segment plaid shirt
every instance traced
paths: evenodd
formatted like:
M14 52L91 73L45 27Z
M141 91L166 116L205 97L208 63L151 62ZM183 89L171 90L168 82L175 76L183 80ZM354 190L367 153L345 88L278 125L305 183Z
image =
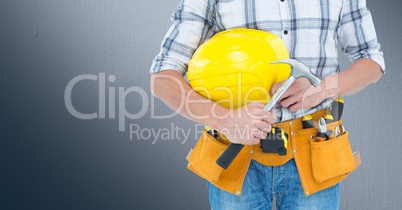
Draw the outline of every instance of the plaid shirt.
M305 0L301 1L293 0L183 0L176 11L172 16L173 24L167 33L162 43L160 52L154 60L151 69L151 75L164 70L171 69L176 70L184 74L187 70L187 65L197 47L218 32L233 28L249 28L267 31L281 37L289 53L289 57L301 61L310 67L313 72L323 77L337 73L341 70L338 63L337 46L341 47L342 51L347 54L352 62L362 58L368 58L378 63L384 71L385 69L384 59L376 35L371 15L366 6L365 0ZM277 104L273 109L279 120L284 121L302 116L330 106L332 100L328 99L313 109L304 109L293 113Z

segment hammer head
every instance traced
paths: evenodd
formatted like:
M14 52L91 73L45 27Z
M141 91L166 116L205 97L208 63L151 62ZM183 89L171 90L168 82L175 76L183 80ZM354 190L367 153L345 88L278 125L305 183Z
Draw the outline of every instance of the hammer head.
M296 79L303 77L308 79L313 86L315 87L319 86L322 80L318 76L311 72L310 68L308 66L301 62L293 59L283 59L285 60L280 60L272 62L271 63L271 64L275 64L279 63L288 64L292 67L291 70L291 77L293 77Z

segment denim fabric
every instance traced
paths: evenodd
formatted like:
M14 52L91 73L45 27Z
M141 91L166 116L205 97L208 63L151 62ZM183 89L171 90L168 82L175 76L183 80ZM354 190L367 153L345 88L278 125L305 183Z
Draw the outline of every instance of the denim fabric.
M277 209L302 210L326 210L339 209L340 193L340 183L334 186L318 192L307 197L304 194L294 160L293 159L283 165L274 167L269 166L265 166L253 160L252 161L244 182L242 196L237 196L222 190L207 182L209 189L209 197L211 209L216 210L268 210L272 209L273 199L275 196Z

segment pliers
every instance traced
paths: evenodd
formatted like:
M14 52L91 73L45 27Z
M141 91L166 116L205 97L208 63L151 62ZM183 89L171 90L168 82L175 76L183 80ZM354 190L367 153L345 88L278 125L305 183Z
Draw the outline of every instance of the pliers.
M338 137L344 134L345 134L346 131L343 125L339 125L337 126L336 126L335 130L334 137Z
M325 120L322 116L318 121L318 132L315 138L317 140L315 141L321 142L325 141L329 139L332 133L332 131L327 129Z

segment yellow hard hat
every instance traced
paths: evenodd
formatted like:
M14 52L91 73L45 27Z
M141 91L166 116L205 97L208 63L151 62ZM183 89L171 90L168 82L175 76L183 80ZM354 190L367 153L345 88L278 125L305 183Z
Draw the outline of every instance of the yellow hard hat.
M254 101L262 103L266 103L270 100L270 96L269 92L273 84L289 77L290 73L290 66L285 64L279 64L271 65L270 62L281 59L289 59L288 53L284 44L280 38L273 34L259 30L239 28L220 32L204 43L197 49L189 63L187 75L188 80L193 89L205 97L210 99L227 108L236 108Z

